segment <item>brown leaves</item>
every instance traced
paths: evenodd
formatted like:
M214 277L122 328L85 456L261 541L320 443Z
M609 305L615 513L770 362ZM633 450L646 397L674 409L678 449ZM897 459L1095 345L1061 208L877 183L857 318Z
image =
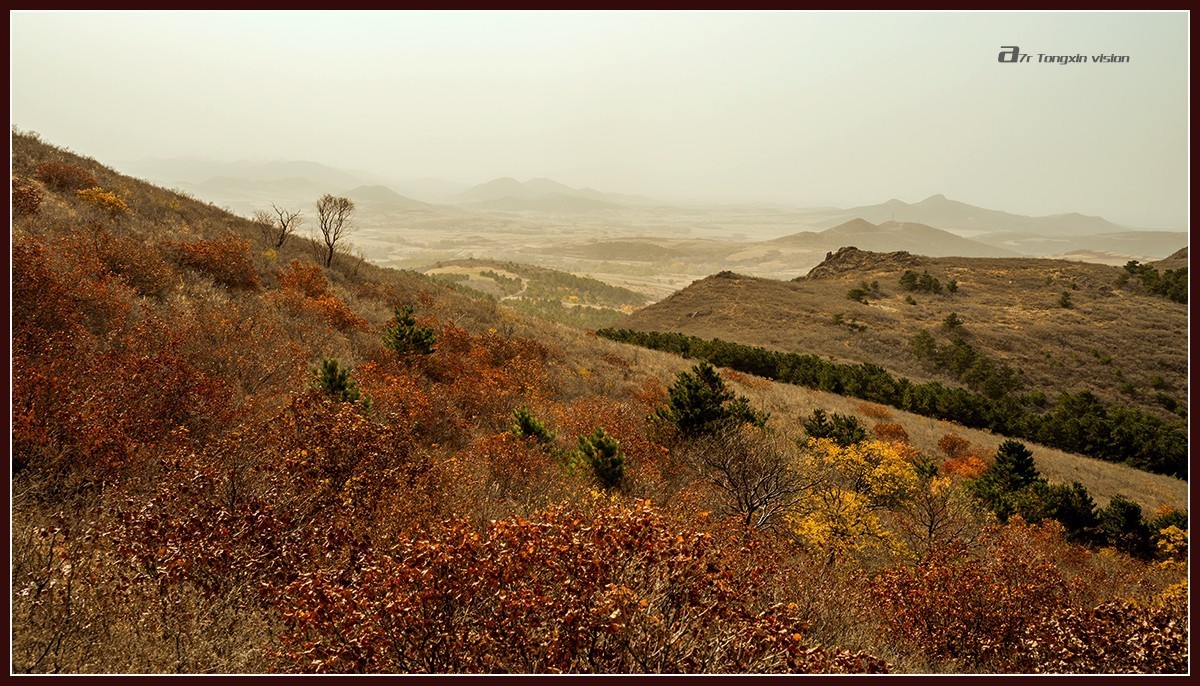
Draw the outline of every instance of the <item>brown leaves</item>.
M215 240L204 240L193 242L173 242L165 245L167 254L180 265L194 269L205 274L221 285L236 290L256 290L259 286L259 277L250 257L250 242L231 234Z
M1105 601L1089 609L1088 552L1063 540L1061 524L1051 523L1031 527L1017 518L990 536L987 546L976 555L948 554L911 566L896 566L877 576L871 583L877 614L894 637L921 650L927 657L950 661L952 668L1004 672L1169 672L1186 670L1186 603L1181 596L1166 594L1158 605L1141 606L1125 601ZM1105 594L1113 591L1112 579L1103 582Z
M644 504L632 507L603 507L591 513L563 507L549 509L530 521L518 518L494 522L480 533L462 521L449 521L430 530L426 538L402 537L389 551L364 562L361 576L347 587L326 574L306 575L289 586L281 603L289 629L284 637L290 667L302 671L527 672L882 671L887 666L875 658L812 647L803 643L804 625L787 606L758 607L758 574L748 574L743 548L720 543L729 539L694 530L680 530L678 522Z
M53 191L71 191L89 188L97 186L97 180L89 171L77 165L64 162L45 161L39 164L36 168L34 176Z

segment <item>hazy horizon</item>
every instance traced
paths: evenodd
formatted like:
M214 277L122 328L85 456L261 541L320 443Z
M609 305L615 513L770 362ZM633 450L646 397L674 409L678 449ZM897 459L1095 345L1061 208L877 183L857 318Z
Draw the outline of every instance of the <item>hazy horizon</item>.
M1078 212L1137 227L1181 229L1188 227L1189 36L1188 13L495 12L15 12L10 13L10 124L105 163L188 156L219 160L306 160L395 180L434 177L475 185L499 177L553 179L571 186L690 202L777 202L800 206L865 206L895 198L914 203L937 193L973 205L1033 216ZM1032 55L1032 63L1002 64L996 58L1004 45ZM1084 63L1038 63L1038 53L1088 56ZM1129 55L1128 63L1092 63L1099 54Z

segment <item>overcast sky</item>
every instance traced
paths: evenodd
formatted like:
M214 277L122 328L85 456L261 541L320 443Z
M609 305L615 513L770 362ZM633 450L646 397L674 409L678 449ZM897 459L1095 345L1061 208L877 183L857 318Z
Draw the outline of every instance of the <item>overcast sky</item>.
M1183 229L1188 222L1188 13L367 12L70 12L11 13L11 123L102 162L191 155L220 159L306 159L402 179L433 176L475 184L498 176L549 177L567 184L681 200L773 200L805 205L857 205L897 198L913 203L937 192L976 205L1026 214L1081 212L1132 225ZM1031 54L1031 62L1004 65L996 60L1003 45ZM1038 54L1087 55L1087 63L1038 63ZM1097 54L1128 55L1128 63L1094 63Z

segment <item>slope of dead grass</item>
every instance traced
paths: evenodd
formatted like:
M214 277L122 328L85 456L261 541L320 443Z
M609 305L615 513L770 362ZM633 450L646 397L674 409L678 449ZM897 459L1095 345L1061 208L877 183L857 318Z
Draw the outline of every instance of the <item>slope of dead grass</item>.
M900 424L909 435L911 443L925 454L941 458L936 442L947 434L953 433L984 449L986 456L992 456L1005 437L986 431L967 428L956 424L877 405L872 407L860 400L742 374L725 369L722 373L734 391L749 398L753 408L771 412L771 426L794 437L803 437L802 421L818 408L831 412L856 416L868 429L881 422ZM1163 504L1186 510L1188 499L1188 482L1027 442L1042 474L1052 482L1067 483L1078 481L1087 488L1099 506L1104 506L1115 495L1122 495L1139 503L1146 512L1152 512ZM623 380L633 387L645 380L638 377L655 377L668 386L679 372L689 369L696 363L670 354L593 339L572 332L560 336L559 340L573 359L595 359L596 350L624 359L637 373L626 373ZM607 379L604 384L611 388L620 384ZM615 369L598 377L613 377ZM608 363L600 363L595 365L602 371Z
M916 359L909 349L913 335L925 328L944 346L957 334L989 357L1021 371L1026 390L1043 390L1051 398L1059 391L1091 391L1107 401L1132 405L1167 419L1177 419L1154 398L1160 391L1186 404L1188 363L1187 306L1142 292L1132 281L1121 288L1114 285L1122 270L1111 266L1041 259L919 258L918 272L927 270L944 284L956 279L959 292L952 294L911 293L900 288L899 278L907 266L884 260L878 268L863 266L813 279L781 281L723 273L696 282L668 298L635 313L625 327L640 331L669 331L792 352L816 354L854 363L870 362L915 381L935 381L953 385L956 381ZM864 283L878 282L866 305L847 298L847 291ZM965 324L953 334L943 330L941 323L953 311ZM1058 305L1063 292L1068 293L1072 308Z

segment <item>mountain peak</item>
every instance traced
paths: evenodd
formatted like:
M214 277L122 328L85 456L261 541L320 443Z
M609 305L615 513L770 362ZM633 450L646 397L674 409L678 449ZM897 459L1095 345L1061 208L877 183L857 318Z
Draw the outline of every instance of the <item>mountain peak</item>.
M876 229L876 225L860 217L858 217L826 230L822 233L838 234L857 233L870 232Z

